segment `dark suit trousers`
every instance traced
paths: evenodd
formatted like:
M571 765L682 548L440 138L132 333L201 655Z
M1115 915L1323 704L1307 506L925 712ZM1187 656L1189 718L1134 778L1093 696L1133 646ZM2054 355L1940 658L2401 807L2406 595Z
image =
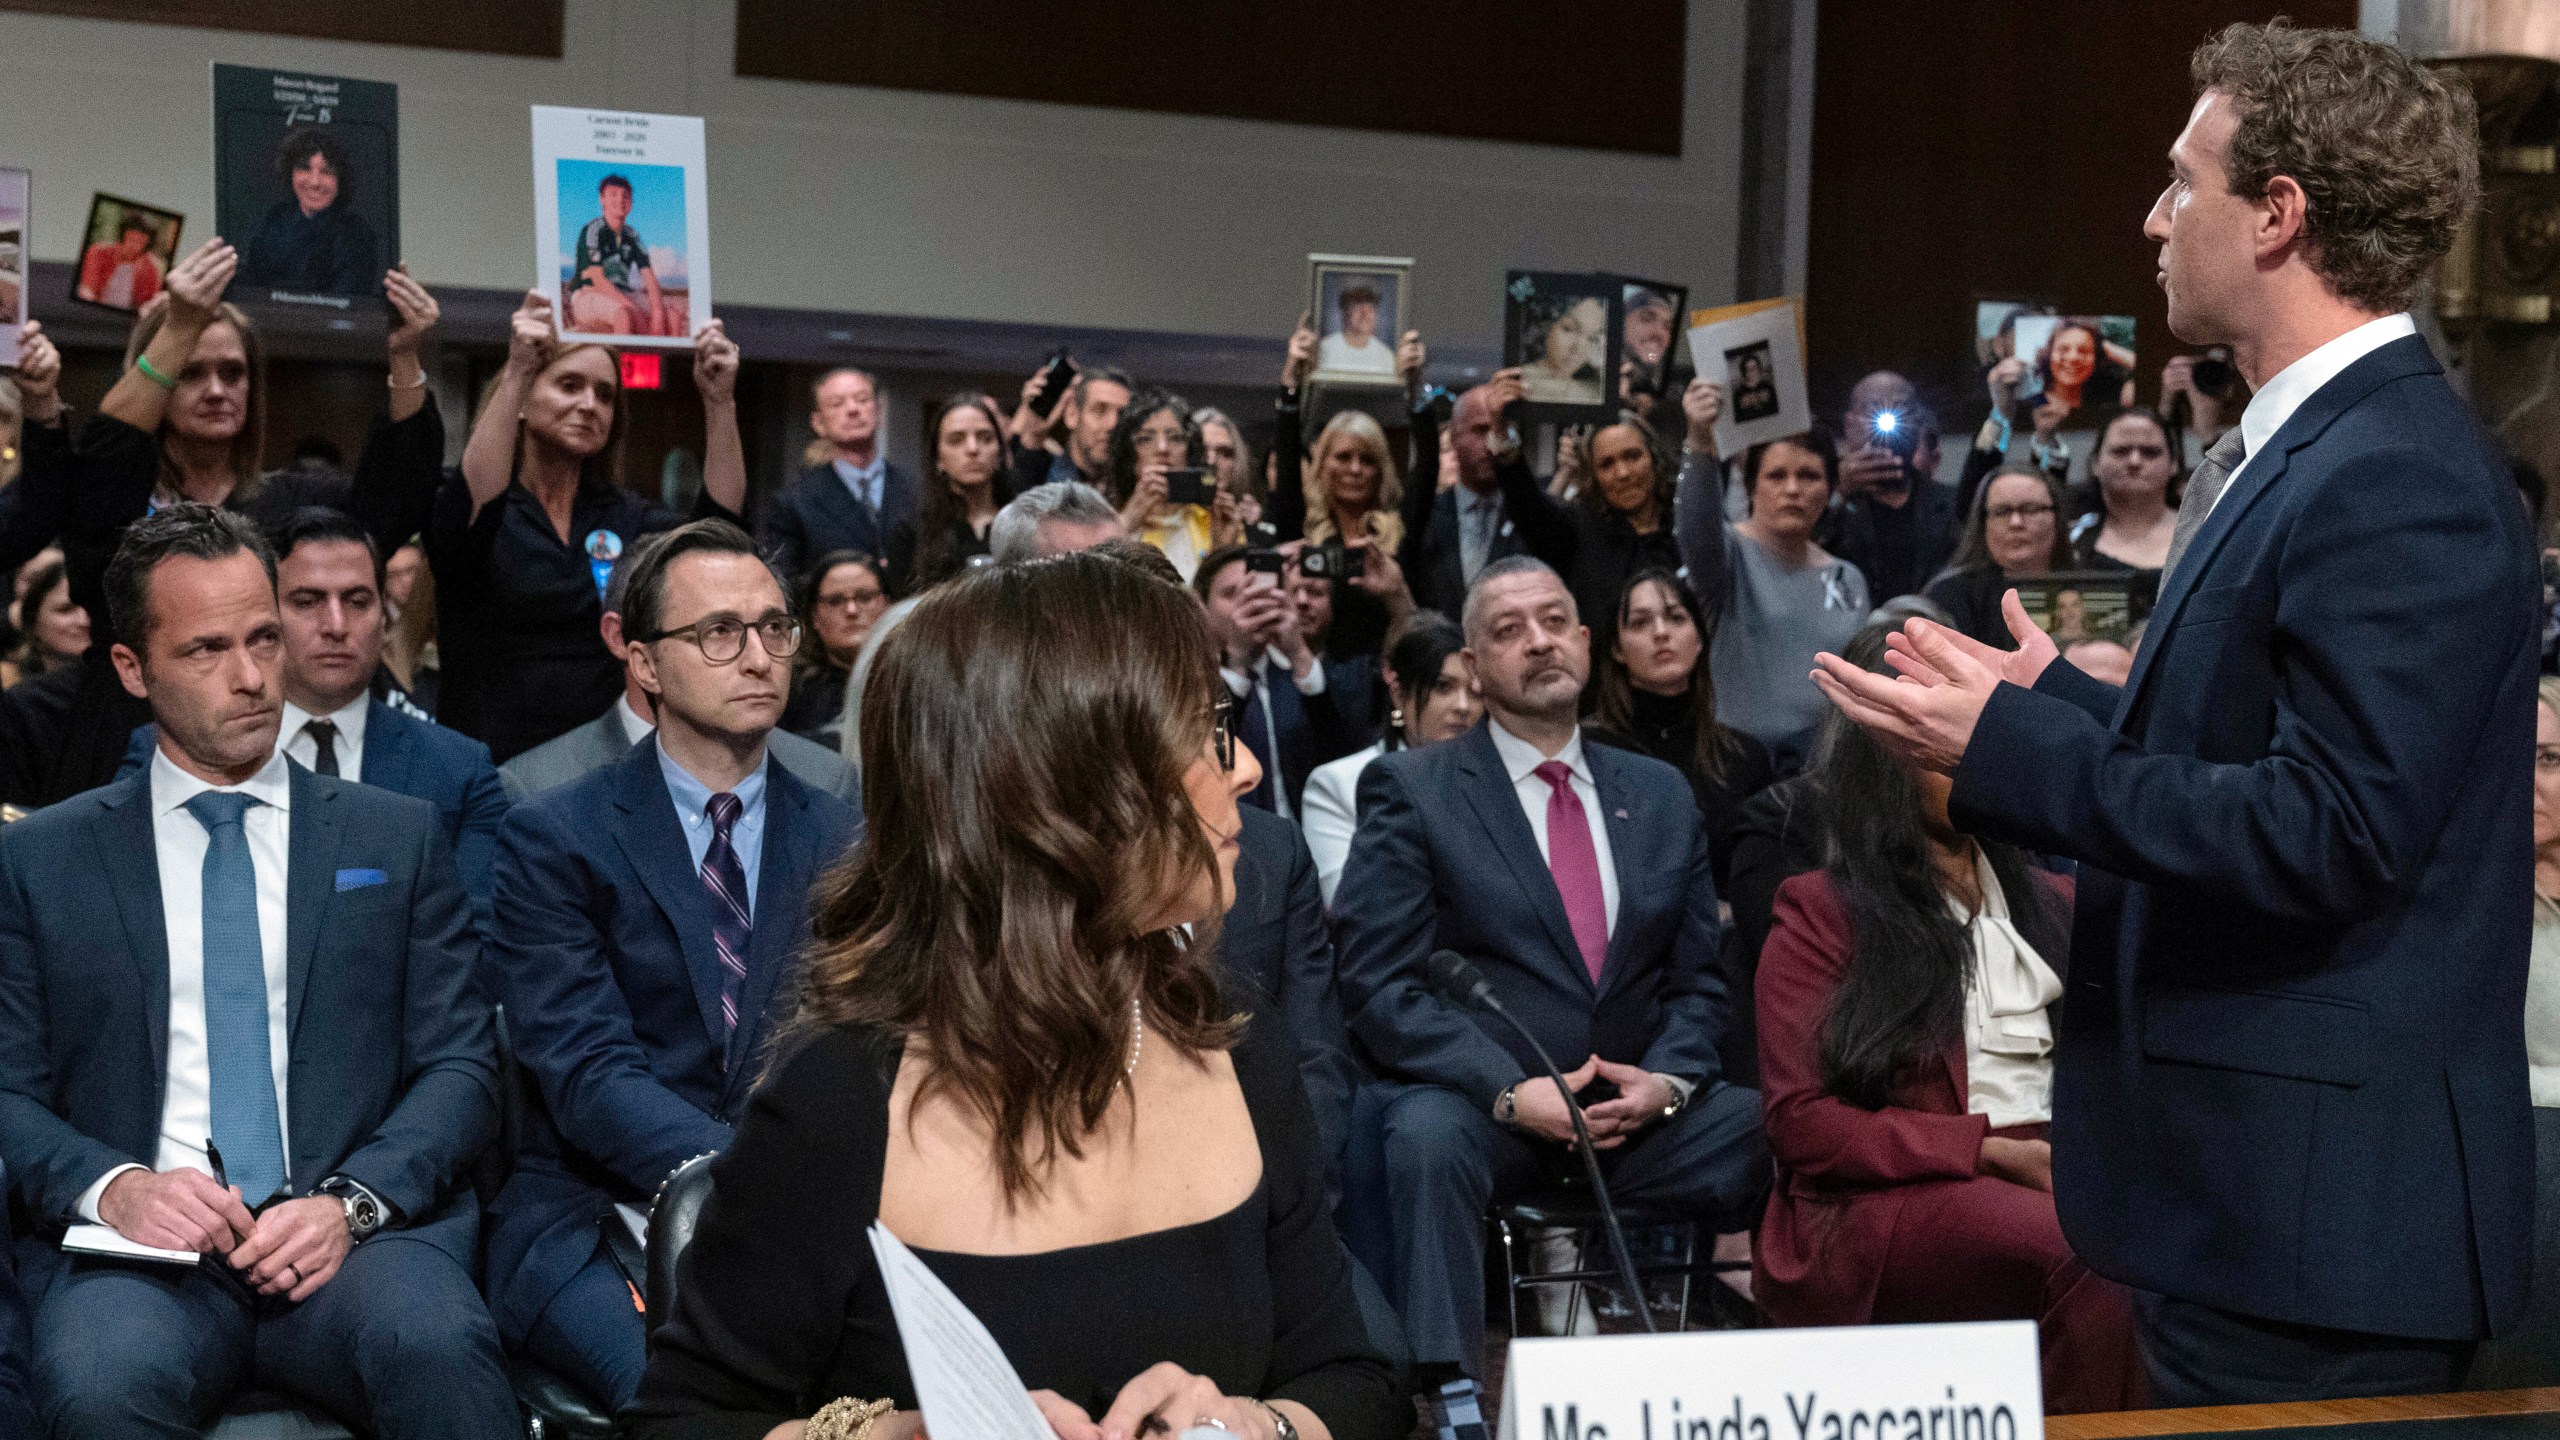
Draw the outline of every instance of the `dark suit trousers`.
M599 1238L594 1254L544 1308L524 1337L524 1350L589 1395L604 1402L609 1413L617 1413L635 1400L645 1366L646 1334L644 1319L636 1306L630 1284ZM604 1222L619 1225L618 1217Z
M2143 1294L2136 1296L2136 1310L2152 1405L2168 1407L2265 1403L2449 1392L2459 1387L2477 1343L2373 1335L2251 1317L2172 1297Z
M1885 1324L1976 1321L2032 1317L2038 1322L2043 1389L2048 1413L2087 1413L2137 1409L2146 1404L2135 1337L2131 1291L2086 1269L2064 1239L2051 1195L2004 1180L1979 1175L1971 1179L1921 1182L1903 1187L1875 1296L1871 1322ZM2041 1125L1992 1132L2019 1138L2044 1138Z
M520 1413L505 1373L496 1328L464 1267L433 1245L393 1233L356 1246L332 1280L300 1305L263 1299L254 1307L208 1262L192 1268L66 1258L37 1309L36 1383L49 1434L64 1440L145 1435L193 1438L246 1386L268 1387L314 1403L380 1440L479 1440L521 1432Z
M1441 1086L1413 1085L1390 1088L1383 1109L1384 1184L1394 1240L1393 1288L1419 1366L1456 1365L1472 1376L1482 1373L1485 1303L1483 1284L1485 1211L1490 1204L1533 1192L1575 1161L1563 1147L1527 1138L1501 1126L1465 1096ZM1648 1127L1624 1145L1602 1154L1603 1169L1617 1204L1688 1214L1716 1232L1748 1227L1766 1191L1769 1164L1759 1138L1760 1096L1751 1089L1719 1083L1701 1090L1677 1116Z

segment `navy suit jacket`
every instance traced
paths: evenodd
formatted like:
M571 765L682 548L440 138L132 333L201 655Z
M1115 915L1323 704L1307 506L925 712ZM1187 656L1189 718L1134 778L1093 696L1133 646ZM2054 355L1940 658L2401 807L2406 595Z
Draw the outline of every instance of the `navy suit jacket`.
M652 736L616 764L526 802L510 815L501 837L491 962L519 1063L538 1085L540 1103L526 1116L514 1171L492 1206L485 1286L503 1334L516 1342L596 1249L597 1223L618 1202L647 1205L666 1176L686 1159L723 1148L757 1075L771 1026L795 1002L794 961L805 938L810 888L858 832L858 820L844 803L768 763L763 838L738 1032L723 1044L721 1004L722 968L714 951L710 905L690 854Z
M1387 753L1368 767L1359 784L1359 823L1333 903L1346 1009L1368 1057L1392 1077L1450 1087L1489 1109L1502 1090L1542 1070L1534 1053L1495 1019L1478 1017L1431 990L1426 965L1434 949L1450 948L1474 961L1510 1010L1567 1070L1594 1054L1707 1086L1718 1074L1725 994L1717 966L1721 929L1704 824L1686 780L1663 762L1585 741L1618 880L1621 905L1596 987L1572 934L1559 893L1486 724L1460 737L1428 748Z
M478 918L485 924L491 891L491 870L498 832L511 803L486 744L404 712L375 697L368 705L363 752L362 783L430 802L436 808L439 825ZM156 724L136 728L116 777L120 780L144 772L157 745Z
M829 462L811 467L769 499L759 532L759 547L776 569L795 583L822 556L837 549L853 549L885 561L888 538L901 520L913 518L920 498L914 478L898 466L884 462L881 505L878 511L856 497Z
M2309 397L2226 489L2164 589L2123 692L2055 661L2031 691L2003 684L1985 709L1955 779L1956 824L2080 861L2073 956L2058 1042L2053 1143L2058 1214L2076 1253L2098 1272L2140 1288L2269 1319L2386 1335L2463 1340L2507 1323L2525 1298L2535 1160L2521 1025L2532 905L2531 774L2540 593L2528 517L2504 465L2414 336L2368 354Z
M1329 1177L1338 1166L1353 1093L1362 1078L1348 1051L1333 949L1312 857L1297 826L1273 813L1240 806L1240 851L1235 868L1235 894L1220 931L1219 956L1237 987L1236 1008L1274 1014L1288 1034L1316 1124L1318 1152Z
M469 908L431 808L418 800L292 768L287 886L289 1190L299 1196L333 1173L356 1179L398 1210L408 1230L471 1264L478 1208L462 1185L463 1169L496 1132L497 1088L492 1012L480 982ZM90 1184L119 1164L155 1165L160 1135L168 1050L169 965L147 774L115 781L0 829L0 1147L21 1212L34 1223L19 1249L48 1251Z

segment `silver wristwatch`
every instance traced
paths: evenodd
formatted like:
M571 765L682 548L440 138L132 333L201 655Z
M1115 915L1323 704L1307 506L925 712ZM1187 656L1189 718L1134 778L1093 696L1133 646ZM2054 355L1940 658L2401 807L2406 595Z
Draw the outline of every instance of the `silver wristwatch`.
M1273 1405L1257 1398L1254 1402L1268 1414L1273 1422L1278 1440L1300 1440L1300 1434L1293 1422Z
M377 1198L363 1186L342 1175L331 1175L317 1183L315 1193L338 1199L344 1208L345 1219L351 1240L359 1244L379 1231L385 1220L383 1208Z
M1497 1123L1507 1127L1516 1126L1516 1085L1506 1088L1497 1096L1492 1109L1492 1114Z

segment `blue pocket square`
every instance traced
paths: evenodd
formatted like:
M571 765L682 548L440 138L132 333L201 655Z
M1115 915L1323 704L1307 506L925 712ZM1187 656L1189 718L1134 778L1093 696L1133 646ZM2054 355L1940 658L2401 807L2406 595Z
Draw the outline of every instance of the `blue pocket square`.
M380 869L361 868L357 869L341 869L335 872L335 890L340 893L387 883L387 874Z

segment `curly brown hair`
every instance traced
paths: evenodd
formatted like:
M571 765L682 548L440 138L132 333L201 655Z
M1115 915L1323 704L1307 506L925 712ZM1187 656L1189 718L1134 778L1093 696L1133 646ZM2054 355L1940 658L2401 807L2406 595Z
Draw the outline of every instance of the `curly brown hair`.
M2296 29L2280 19L2264 25L2233 23L2197 49L2190 64L2195 93L2220 92L2235 100L2239 116L2226 163L2231 194L2255 199L2278 174L2293 177L2308 199L2305 227L2311 266L2341 298L2375 313L2406 308L2428 269L2450 249L2457 227L2479 202L2476 107L2469 90L2412 61L2398 49L2341 29Z
M916 1099L943 1093L983 1118L994 1135L994 1164L1009 1202L1036 1194L1058 1155L1078 1156L1126 1077L1133 996L1155 1034L1188 1057L1229 1046L1240 1023L1222 997L1214 958L1218 921L1201 921L1190 940L1153 925L1169 886L1217 866L1183 779L1208 742L1220 685L1202 609L1188 594L1116 558L1084 554L968 571L930 592L880 649L861 706L865 839L819 886L799 1010L774 1048L772 1064L820 1031L850 1024L905 1037L929 1067Z

